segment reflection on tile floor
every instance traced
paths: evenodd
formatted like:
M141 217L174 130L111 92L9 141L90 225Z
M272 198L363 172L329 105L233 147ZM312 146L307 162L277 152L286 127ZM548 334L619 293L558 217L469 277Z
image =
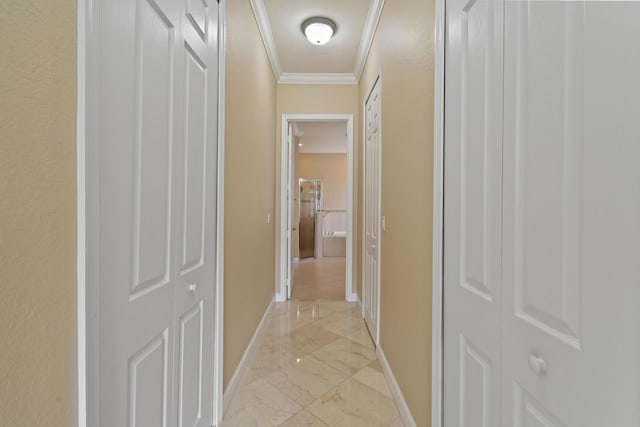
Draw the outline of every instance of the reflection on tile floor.
M375 349L362 320L358 304L334 301L291 301L275 304L266 322L251 359L222 423L222 427L281 426L301 426L398 427L403 425L376 356Z

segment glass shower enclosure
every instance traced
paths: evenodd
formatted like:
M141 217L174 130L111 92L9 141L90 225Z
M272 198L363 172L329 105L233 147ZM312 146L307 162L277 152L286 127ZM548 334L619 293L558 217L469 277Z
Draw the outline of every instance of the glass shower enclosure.
M316 216L321 207L321 180L305 179L301 178L299 182L299 247L300 259L314 257L316 248Z

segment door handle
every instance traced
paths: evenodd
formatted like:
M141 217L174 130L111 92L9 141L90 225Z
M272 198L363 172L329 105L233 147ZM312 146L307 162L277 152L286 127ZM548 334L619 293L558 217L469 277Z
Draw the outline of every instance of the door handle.
M547 369L547 365L545 360L535 354L531 354L528 359L529 366L533 372L541 376L546 374Z
M188 290L193 293L194 292L195 292L198 286L195 282L188 285Z

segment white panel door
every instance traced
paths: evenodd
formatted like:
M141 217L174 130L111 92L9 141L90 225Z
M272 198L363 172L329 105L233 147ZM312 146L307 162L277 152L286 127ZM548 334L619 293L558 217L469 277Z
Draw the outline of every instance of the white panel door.
M293 256L293 203L295 202L293 194L294 188L297 192L298 186L294 182L295 178L293 176L293 167L295 148L293 144L293 124L289 122L288 129L288 137L287 141L288 147L287 164L281 167L286 167L287 175L287 210L286 214L287 246L286 275L286 281L287 299L291 299L293 284L294 286L292 266Z
M365 240L363 274L364 319L375 343L378 344L378 328L380 273L379 263L380 201L380 117L380 80L378 78L365 103L364 187L364 222Z
M444 417L446 426L565 427L640 426L640 250L640 119L639 52L636 41L640 38L640 2L518 1L468 1L452 0L447 3L446 114L445 168Z
M218 3L214 0L183 0L186 7L183 20L183 32L184 42L180 44L184 52L183 74L179 83L184 89L182 96L175 101L181 112L181 129L176 137L177 155L181 156L174 170L179 183L176 202L174 206L177 240L174 246L177 273L174 294L177 328L176 332L177 348L174 371L178 427L207 426L212 424L214 393L213 363L214 359L214 303L216 223L217 152L218 112L217 98L218 66Z
M204 0L109 0L96 2L96 45L97 93L95 118L96 140L90 143L99 168L88 172L89 192L95 192L96 205L90 208L90 258L89 270L97 273L96 320L98 336L94 337L97 366L89 365L90 377L95 379L88 389L98 397L88 417L99 426L210 426L213 420L213 348L215 259L217 116L217 3Z
M502 40L503 2L488 0L452 0L447 3L446 90L445 196L444 311L444 365L446 381L444 385L444 417L447 426L472 426L493 427L498 425L500 416L500 336L501 282L500 278L502 147Z
M503 426L628 427L640 425L640 227L640 87L637 82L640 71L640 3L507 1L505 11L504 237L503 262Z

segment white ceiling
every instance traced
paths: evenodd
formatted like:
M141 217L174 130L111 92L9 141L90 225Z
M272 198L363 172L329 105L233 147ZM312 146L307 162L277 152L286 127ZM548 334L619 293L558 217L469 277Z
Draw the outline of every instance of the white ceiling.
M297 148L299 153L347 153L347 122L342 121L322 122L315 121L309 122L300 121L295 123L295 130L299 140L302 145Z
M385 0L250 0L275 76L279 83L354 84L358 82L366 59L382 8ZM337 30L333 38L325 45L313 45L307 41L301 29L301 24L306 18L321 16L332 19L337 24Z

